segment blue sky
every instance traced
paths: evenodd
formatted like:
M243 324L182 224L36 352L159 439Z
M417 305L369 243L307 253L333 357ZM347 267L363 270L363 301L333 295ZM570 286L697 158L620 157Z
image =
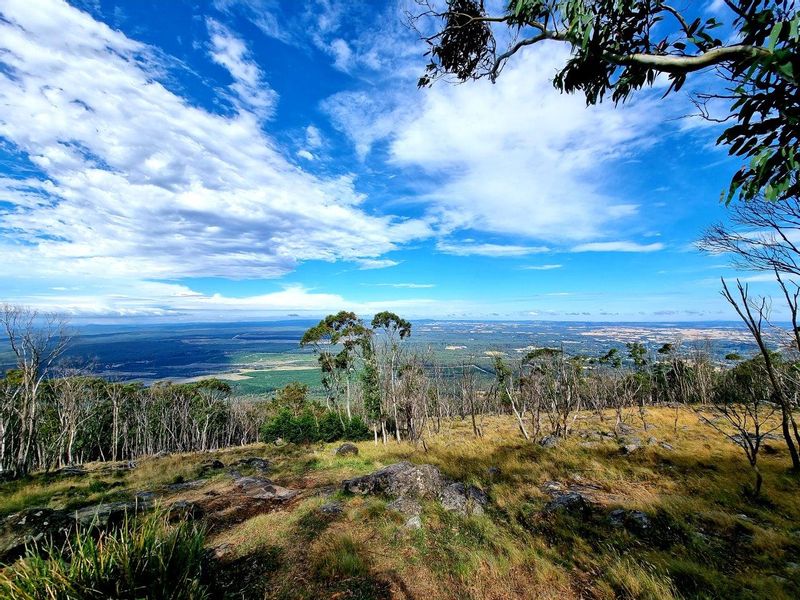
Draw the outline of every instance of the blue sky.
M487 81L417 90L416 81L424 66L423 47L402 19L411 2L237 0L150 2L142 0L3 0L0 4L0 232L3 271L0 300L67 312L80 319L222 319L313 316L348 307L363 314L390 308L409 317L641 321L719 320L736 318L719 295L719 276L734 276L723 257L702 255L691 246L708 225L726 216L719 196L738 165L712 144L719 132L692 117L688 95L660 101L663 88L643 93L623 107L585 107L582 97L560 96L548 82L565 55L559 46L535 47L519 55L494 86ZM715 4L696 3L700 13L721 9Z

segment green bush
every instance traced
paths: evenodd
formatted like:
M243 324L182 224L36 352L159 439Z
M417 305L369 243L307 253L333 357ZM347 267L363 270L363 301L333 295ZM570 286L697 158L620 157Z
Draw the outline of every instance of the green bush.
M0 572L0 598L11 600L104 600L108 598L166 600L202 600L210 596L202 581L204 545L204 533L197 525L184 521L171 525L164 513L154 513L145 517L126 519L121 527L96 536L86 530L78 531L64 550L53 546L39 549L30 549L27 556Z
M344 435L344 430L341 419L338 414L331 411L326 411L319 421L319 436L321 441L328 442L332 442L341 439Z
M320 441L327 442L332 442L343 439L356 441L370 438L371 434L369 429L361 417L357 416L343 423L339 414L326 410L318 420L309 408L296 417L287 409L282 409L274 418L265 423L262 429L262 439L269 444L280 438L296 444L306 444Z
M288 441L298 444L305 444L314 442L319 440L319 432L316 418L310 410L305 410L296 418L292 420L292 426L287 436Z
M360 416L354 416L350 421L345 423L345 430L343 436L344 439L355 441L370 439L371 435L369 428Z
M288 439L294 427L294 417L289 409L285 408L279 411L277 415L265 423L262 428L261 435L262 439L267 443L274 443L278 438Z

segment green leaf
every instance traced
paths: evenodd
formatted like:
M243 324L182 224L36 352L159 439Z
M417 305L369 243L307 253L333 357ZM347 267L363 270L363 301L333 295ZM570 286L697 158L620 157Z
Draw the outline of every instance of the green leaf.
M773 50L776 45L784 24L784 22L777 22L773 27L770 34L769 38L768 49Z

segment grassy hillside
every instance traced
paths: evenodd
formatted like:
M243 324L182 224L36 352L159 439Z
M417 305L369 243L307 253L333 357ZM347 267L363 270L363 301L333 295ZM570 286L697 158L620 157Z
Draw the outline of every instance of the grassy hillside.
M309 447L256 445L211 454L178 455L141 461L134 469L113 472L97 464L80 478L40 475L0 485L0 514L5 515L29 506L71 507L123 499L143 490L154 491L164 506L179 500L209 507L204 522L210 559L207 586L212 597L251 598L752 598L800 598L800 481L787 473L788 461L780 441L772 441L761 466L765 478L763 498L753 499L745 492L753 477L740 449L698 421L692 411L662 408L648 410L648 432L631 415L628 421L643 445L628 455L620 450L620 441L604 434L614 426L610 414L604 422L587 413L579 416L574 436L551 449L523 442L510 418L486 419L484 439L475 439L468 422L452 421L427 440L428 451L404 443L375 446L372 442L359 443L359 456L334 457L334 445ZM476 485L489 493L490 503L484 515L463 517L444 511L437 501L424 502L420 529L406 527L406 517L387 507L387 498L347 495L340 491L341 480L403 460L436 465L449 478ZM228 467L247 457L264 457L271 463L269 479L298 493L291 501L257 511L239 504ZM579 493L585 501L580 510L545 511L554 488ZM227 468L208 468L210 459L221 460ZM236 469L246 475L248 466Z

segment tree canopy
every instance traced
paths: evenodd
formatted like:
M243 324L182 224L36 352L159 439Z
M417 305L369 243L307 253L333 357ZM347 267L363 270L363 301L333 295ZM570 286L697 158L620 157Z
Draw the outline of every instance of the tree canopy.
M589 106L603 101L608 95L616 103L625 101L636 91L654 84L658 75L663 73L670 81L665 97L681 89L690 74L713 67L722 83L695 95L695 101L704 117L728 124L716 143L726 145L730 154L743 158L744 164L733 177L725 197L728 202L736 196L747 201L763 193L768 200L780 200L798 196L800 101L797 84L800 61L798 50L800 21L795 0L723 0L728 18L694 16L661 0L510 0L504 12L489 15L482 0L447 0L444 11L425 0L418 0L424 9L413 18L418 31L431 31L419 21L433 19L437 21L433 34L424 34L430 60L418 84L427 87L439 78L450 75L461 81L485 78L495 81L508 61L528 46L548 42L567 44L572 52L552 82L559 91L583 93ZM705 104L713 98L728 101L728 114L719 119L709 113ZM500 50L498 40L511 39L507 48Z

